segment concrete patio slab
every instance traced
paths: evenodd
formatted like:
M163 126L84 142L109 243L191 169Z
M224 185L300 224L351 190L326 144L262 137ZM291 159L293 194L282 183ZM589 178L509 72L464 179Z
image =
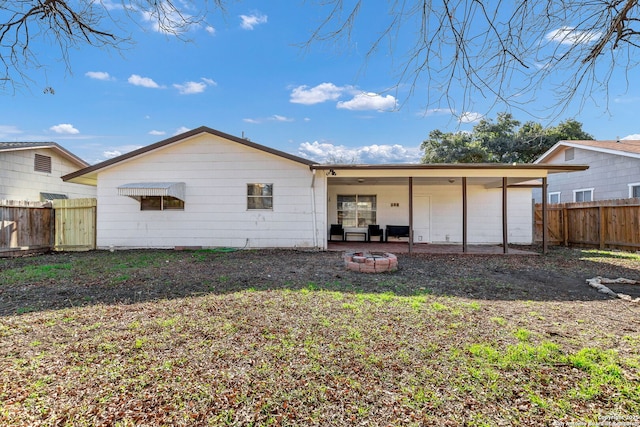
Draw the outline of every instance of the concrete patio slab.
M468 250L465 254L461 244L439 244L415 243L413 246L413 253L440 254L461 254L459 255L474 254L517 255L541 255L533 249L529 250L525 250L518 248L509 247L507 254L504 254L502 245L468 245ZM345 242L328 242L328 251L347 251L388 252L396 254L409 253L409 246L407 242L389 242L385 243L377 242L349 241Z

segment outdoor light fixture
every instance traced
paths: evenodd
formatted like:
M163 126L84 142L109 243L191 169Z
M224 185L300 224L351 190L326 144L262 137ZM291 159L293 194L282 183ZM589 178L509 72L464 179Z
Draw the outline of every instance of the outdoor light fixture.
M365 180L363 178L359 178L357 181L360 183L363 183Z
M449 178L448 181L450 183L454 183L455 181L455 179L451 178Z

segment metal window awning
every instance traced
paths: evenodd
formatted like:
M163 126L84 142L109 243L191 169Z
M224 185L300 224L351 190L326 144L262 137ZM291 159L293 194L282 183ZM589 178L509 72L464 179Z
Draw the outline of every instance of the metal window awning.
M118 194L122 196L128 196L139 200L140 197L147 196L170 196L185 201L185 182L142 182L140 183L130 183L122 185L118 187Z
M66 194L62 194L45 192L40 192L40 196L42 201L52 200L67 199L69 198Z

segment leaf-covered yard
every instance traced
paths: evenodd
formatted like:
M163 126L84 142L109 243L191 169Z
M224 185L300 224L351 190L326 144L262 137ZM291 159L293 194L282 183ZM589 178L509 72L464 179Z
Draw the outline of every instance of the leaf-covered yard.
M531 279L532 271L545 271L546 277L577 278L600 264L604 273L640 273L640 260L634 256L559 250L546 257L401 257L399 272L375 276L342 272L339 254L260 251L225 253L148 251L62 255L0 261L0 306L14 307L0 318L0 425L111 425L115 426L208 425L478 425L561 425L611 422L640 424L640 306L607 298L579 282L574 294L559 292L558 298L535 298L535 285L524 294L524 285L498 278L509 272ZM63 290L69 306L40 299L28 305L14 294L53 295L52 289ZM459 268L455 273L432 275L436 265ZM329 276L318 273L318 263L330 263ZM179 286L181 279L187 292L171 294L168 290ZM299 258L315 267L304 270ZM248 269L254 281L243 281ZM112 289L113 301L104 294Z

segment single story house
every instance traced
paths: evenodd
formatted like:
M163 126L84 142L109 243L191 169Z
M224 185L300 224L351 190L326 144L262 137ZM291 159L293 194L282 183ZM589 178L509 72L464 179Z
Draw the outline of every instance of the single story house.
M327 249L331 224L340 224L345 232L340 238L364 240L370 225L410 227L409 245L430 242L468 243L515 243L530 244L532 240L532 202L530 182L546 178L549 173L584 170L587 166L573 165L438 164L372 165L332 165L320 164L206 127L201 127L65 175L64 181L97 186L97 248L173 248L177 247L298 248Z
M89 164L54 142L0 142L0 200L39 201L45 201L55 199L78 198L90 198L95 197L96 191L95 187L62 181L61 176L88 166Z
M635 197L640 197L640 141L636 140L597 141L593 140L578 141L560 141L537 159L534 163L539 165L552 164L563 164L568 165L585 164L589 166L587 170L577 173L559 173L548 177L548 203L585 202L599 200L619 199ZM538 203L542 200L541 190L534 191L534 198Z

